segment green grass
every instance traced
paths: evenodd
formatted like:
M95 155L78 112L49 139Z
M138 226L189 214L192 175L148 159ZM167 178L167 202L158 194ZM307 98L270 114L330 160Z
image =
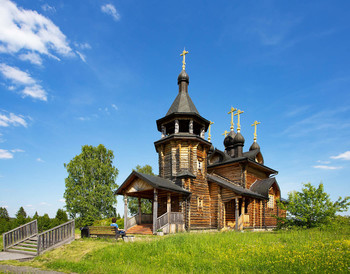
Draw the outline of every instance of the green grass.
M207 273L211 272L222 273L245 273L249 272L268 273L296 273L317 272L342 273L350 271L350 230L348 226L343 228L322 230L317 229L307 230L297 230L274 232L247 232L243 233L231 232L207 233L190 234L186 233L161 237L146 237L140 241L129 243L112 240L90 239L77 240L71 244L46 253L29 262L22 263L12 262L12 264L26 265L59 271L83 273L186 273Z

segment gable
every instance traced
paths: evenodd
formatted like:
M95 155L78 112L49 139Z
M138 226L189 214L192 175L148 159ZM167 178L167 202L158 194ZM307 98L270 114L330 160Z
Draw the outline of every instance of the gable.
M129 186L126 188L125 192L127 193L142 192L140 191L152 190L153 188L153 187L143 180L139 178L137 178L131 182Z

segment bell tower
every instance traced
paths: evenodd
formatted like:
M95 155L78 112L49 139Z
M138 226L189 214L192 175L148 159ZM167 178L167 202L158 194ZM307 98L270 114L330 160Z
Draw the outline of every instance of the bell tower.
M156 121L158 130L161 132L161 139L155 142L155 147L159 156L159 176L173 181L182 186L184 186L186 180L181 179L197 178L201 174L205 177L207 166L207 154L212 144L205 140L205 133L209 126L210 122L201 116L192 101L188 93L189 77L185 69L185 55L189 52L184 50L181 55L183 58L182 70L179 75L177 80L179 88L178 94L168 111L164 117Z

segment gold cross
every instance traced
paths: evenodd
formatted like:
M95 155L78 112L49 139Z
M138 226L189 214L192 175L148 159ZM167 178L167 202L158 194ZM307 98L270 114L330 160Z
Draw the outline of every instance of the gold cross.
M179 55L184 57L183 58L182 65L183 63L182 68L184 71L185 69L185 64L186 66L185 59L185 55L189 53L189 52L184 49L182 53L182 54Z
M226 137L229 132L225 130L225 132L221 135L224 135Z
M254 142L256 142L257 138L257 132L256 134L257 130L257 125L261 123L262 122L258 122L256 121L250 126L254 126L255 127L254 132Z
M244 111L238 110L237 109L237 113L233 115L237 116L236 115L238 116L237 128L237 132L240 132L241 127L240 126L240 114L244 113Z
M211 121L209 121L210 123L209 122L208 136L208 140L210 143L211 139L211 125L215 123Z
M231 127L230 128L232 132L234 129L233 114L233 113L238 109L231 106L231 110L227 113L230 114L231 114Z

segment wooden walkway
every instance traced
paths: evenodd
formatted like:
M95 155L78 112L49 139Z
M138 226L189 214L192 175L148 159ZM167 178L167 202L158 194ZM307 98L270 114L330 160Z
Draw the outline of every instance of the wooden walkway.
M28 260L32 259L36 256L32 255L23 254L21 253L7 252L3 251L5 252L0 252L0 261L13 260L25 261Z
M151 224L142 224L140 225L136 225L128 229L126 232L127 235L130 234L149 235L153 235L152 229L153 225Z

